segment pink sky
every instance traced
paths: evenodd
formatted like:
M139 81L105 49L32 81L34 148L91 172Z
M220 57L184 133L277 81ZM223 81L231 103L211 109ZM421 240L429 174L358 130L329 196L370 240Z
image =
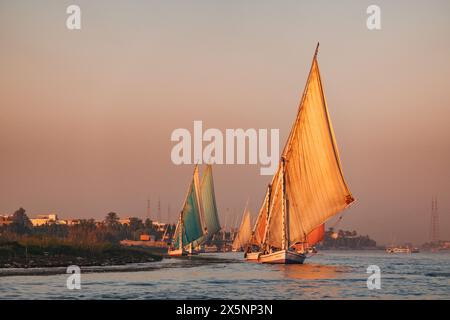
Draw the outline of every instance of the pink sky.
M170 202L171 220L175 221L192 172L192 166L174 166L170 159L170 133L177 128L192 128L193 120L202 120L205 128L279 128L282 147L289 132L306 79L316 42L320 41L319 63L345 175L357 202L346 214L341 227L370 235L382 243L412 241L418 243L428 240L432 194L438 196L441 238L450 239L450 87L450 26L448 1L376 1L382 11L382 30L369 32L365 23L368 1L316 1L312 4L295 1L159 1L76 1L82 10L82 31L68 31L65 26L65 9L72 1L41 1L37 4L25 1L0 1L0 213L10 213L22 205L30 215L54 211L65 217L102 217L112 210L123 216L145 216L147 197L151 196L153 212L160 196L164 219ZM247 166L216 166L214 170L217 200L222 221L240 215L248 197L255 215L271 177L259 175L259 165Z

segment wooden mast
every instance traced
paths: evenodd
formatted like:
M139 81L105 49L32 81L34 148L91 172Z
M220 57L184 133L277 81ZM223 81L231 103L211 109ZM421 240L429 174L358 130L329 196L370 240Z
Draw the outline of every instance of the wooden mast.
M287 243L286 230L288 227L287 219L286 214L286 189L285 168L285 161L286 161L284 157L282 157L282 209L282 250L287 250L288 246L289 247Z

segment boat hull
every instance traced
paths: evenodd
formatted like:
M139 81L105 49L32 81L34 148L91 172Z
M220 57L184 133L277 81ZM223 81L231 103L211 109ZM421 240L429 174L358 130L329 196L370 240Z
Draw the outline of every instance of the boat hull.
M187 252L185 250L181 249L178 249L174 250L168 250L168 255L173 257L182 256L186 256L187 254Z
M199 253L200 252L193 248L188 248L186 251L188 255L198 255Z
M259 257L261 254L261 252L248 252L247 254L246 252L245 259L248 261L258 261Z
M412 253L412 250L409 248L387 248L385 251L388 253L392 253L397 254L399 253L410 254Z
M261 254L258 261L261 263L276 264L303 264L304 261L306 257L304 254L286 250L281 250L272 253L266 254Z

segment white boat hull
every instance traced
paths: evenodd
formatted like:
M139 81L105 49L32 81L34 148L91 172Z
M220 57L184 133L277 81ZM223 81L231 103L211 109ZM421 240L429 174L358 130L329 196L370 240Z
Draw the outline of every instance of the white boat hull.
M174 250L169 250L168 253L169 256L175 256L173 257L180 256L186 256L187 254L187 252L185 250L181 249L178 249Z
M411 254L411 249L407 248L389 248L385 250L387 251L385 252L390 253L394 253L394 254L398 253L402 253Z
M306 257L304 254L286 250L281 250L272 253L266 254L261 254L258 261L261 263L278 264L302 264L304 261Z
M246 253L245 258L248 261L258 261L259 257L261 254L261 252L248 252L250 253Z

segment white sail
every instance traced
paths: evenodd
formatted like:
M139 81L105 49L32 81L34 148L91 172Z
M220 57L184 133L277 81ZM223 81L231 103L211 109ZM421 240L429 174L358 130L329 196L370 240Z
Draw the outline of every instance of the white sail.
M296 119L283 152L278 170L272 181L268 227L266 230L265 243L277 248L285 248L298 242L304 242L308 234L331 217L347 207L354 199L345 181L341 166L340 159L323 91L316 52Z
M246 208L239 228L238 233L233 242L232 247L235 250L239 250L245 248L249 243L251 236L252 232L251 221L251 216L250 211Z

